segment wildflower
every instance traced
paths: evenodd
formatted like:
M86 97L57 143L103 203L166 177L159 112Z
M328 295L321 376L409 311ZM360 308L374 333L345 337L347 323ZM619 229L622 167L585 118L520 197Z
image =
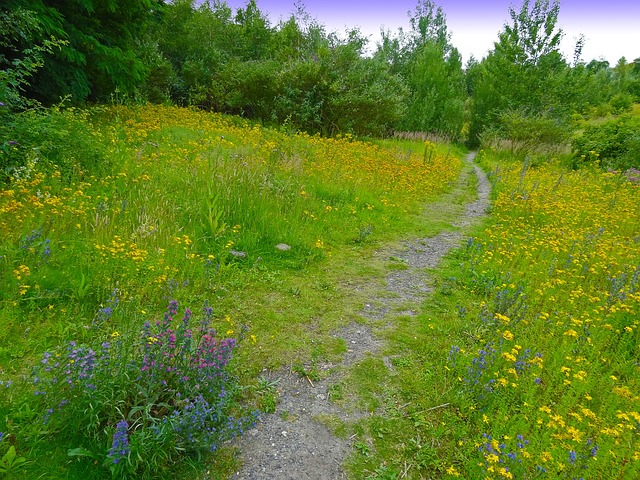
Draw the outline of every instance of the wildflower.
M505 330L502 335L502 337L506 340L510 341L514 339L514 335L508 330Z
M504 478L511 479L515 478L514 477L513 474L509 471L507 467L502 467L499 471L500 476Z
M516 357L512 354L508 352L504 352L500 355L506 360L512 362L516 362Z
M121 460L129 455L130 451L128 435L127 434L128 424L126 420L122 420L116 425L116 429L113 436L112 445L108 455L112 460L114 464L118 464Z
M451 465L446 469L446 473L453 476L458 477L461 475L453 465Z

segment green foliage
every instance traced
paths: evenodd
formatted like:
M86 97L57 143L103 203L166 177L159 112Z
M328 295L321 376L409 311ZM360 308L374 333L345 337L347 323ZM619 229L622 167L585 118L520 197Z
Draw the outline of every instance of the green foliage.
M612 108L612 112L615 114L621 114L630 110L631 110L633 103L633 98L631 94L625 93L618 93L611 98L609 102Z
M325 126L329 125L327 133L332 134L348 132L360 135L385 136L394 128L405 113L404 100L408 92L401 78L390 73L388 65L376 59L362 58L361 51L364 45L364 41L357 31L352 31L347 43L336 46L326 59L329 88L325 100L326 110Z
M27 90L29 96L48 104L56 103L62 97L69 95L75 101L82 101L88 98L105 100L116 88L125 93L133 93L145 80L147 69L141 60L138 51L138 43L152 23L162 4L159 0L112 0L108 2L93 2L85 0L77 0L66 2L11 0L8 9L13 12L25 10L38 19L39 29L23 43L22 49L31 49L52 37L65 41L60 49L48 52L43 56L44 66L34 77Z
M34 43L33 39L41 32L41 23L31 11L19 7L14 10L8 10L0 9L0 30L4 32L0 40L0 93L0 119L11 110L24 109L37 104L33 100L24 96L24 91L29 88L31 77L44 66L43 55L53 53L54 49L63 47L67 42L53 39L45 39L40 43Z
M173 74L165 75L170 80L169 95L176 103L196 105L205 109L240 115L270 124L286 124L290 129L331 134L350 132L365 135L382 135L393 129L403 113L406 91L400 78L391 74L387 64L363 57L362 51L366 41L355 29L344 39L325 33L324 28L311 21L302 9L273 29L253 1L237 11L235 17L225 3L203 4L196 8L191 1L180 1L168 7L159 40L159 49L171 63Z
M6 452L0 459L0 474L6 474L17 470L27 462L25 458L17 455L16 451L15 446L11 445ZM0 437L0 442L2 441L2 437Z
M576 167L595 162L603 167L618 170L627 170L631 168L640 168L640 116L627 114L604 122L587 126L582 134L573 140L573 166Z
M6 181L9 177L27 178L37 171L51 174L55 172L61 173L65 179L81 179L90 175L102 175L111 170L118 159L110 152L112 147L106 144L103 137L95 132L91 127L91 120L89 112L68 108L55 107L49 110L35 109L9 116L6 123L0 126L0 154L0 170L1 180Z
M416 50L410 62L410 72L407 80L411 90L411 94L408 98L408 106L407 113L402 123L402 129L410 131L425 131L440 134L454 141L458 141L461 136L464 117L464 108L466 95L459 53L454 49L447 55L441 44L434 42L426 42Z
M401 28L396 36L392 36L390 32L382 32L382 39L373 57L390 65L391 72L400 76L408 88L404 98L406 109L396 128L406 131L428 132L438 134L456 141L461 139L465 115L464 108L467 97L459 52L451 44L443 10L430 0L419 2L415 10L410 13L411 30L406 34Z
M557 51L563 34L561 30L557 30L557 23L560 6L559 0L536 0L532 6L529 0L524 0L518 12L512 4L509 8L509 14L511 18L511 24L506 24L503 31L499 35L499 40L495 47L497 53L504 56L514 65L538 65L544 58Z
M529 116L519 111L507 111L500 116L499 130L493 134L499 138L507 140L510 144L512 153L518 153L537 151L561 148L569 139L571 132L568 125L563 123L561 119L541 115L535 116ZM489 129L485 133L491 134Z
M532 5L526 0L519 11L510 8L511 23L505 26L493 51L479 63L471 63L468 72L468 88L473 97L471 105L470 145L479 145L483 130L498 132L505 129L505 120L511 132L505 132L508 138L513 135L514 120L512 112L518 112L519 119L526 119L533 128L537 122L544 131L539 132L540 137L549 138L553 133L553 126L561 127L572 112L585 110L587 106L601 103L608 98L602 82L603 78L579 62L581 43L576 46L575 65L572 69L559 52L559 42L563 33L556 27L560 3L539 0ZM567 133L559 131L558 140L563 141ZM532 133L531 137L536 137L538 133ZM542 118L549 121L540 123Z

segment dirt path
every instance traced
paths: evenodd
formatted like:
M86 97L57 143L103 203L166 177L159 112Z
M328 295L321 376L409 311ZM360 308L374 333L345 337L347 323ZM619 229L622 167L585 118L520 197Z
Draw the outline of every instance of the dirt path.
M340 365L322 365L328 376L319 381L313 381L289 371L273 372L264 376L276 382L280 398L275 414L265 415L256 428L247 433L235 443L240 450L243 468L234 475L233 479L270 480L330 480L347 478L341 465L351 449L350 441L335 437L317 418L325 416L335 416L344 421L357 420L364 413L352 410L346 411L329 401L328 387L335 382L336 376L369 353L376 355L382 349L383 341L375 336L365 324L351 324L334 334L345 340L348 350ZM440 233L433 237L406 241L397 246L378 250L375 255L380 258L390 258L405 264L406 268L391 271L387 276L384 297L370 299L364 306L360 316L368 320L384 320L389 313L416 315L425 296L429 294L429 278L426 269L435 267L443 256L462 241L465 228L484 215L489 204L490 185L483 171L472 162L476 153L470 153L466 159L469 164L464 170L454 190L437 203L429 205L425 214L447 207L463 188L466 175L472 167L477 179L477 200L464 206L464 211L456 216L451 224L456 229ZM389 365L388 359L382 359Z

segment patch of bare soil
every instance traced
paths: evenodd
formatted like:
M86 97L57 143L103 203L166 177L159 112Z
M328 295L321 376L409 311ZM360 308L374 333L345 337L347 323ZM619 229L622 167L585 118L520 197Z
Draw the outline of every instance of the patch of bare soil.
M280 399L275 414L265 415L255 428L235 442L241 453L242 468L234 475L234 479L271 480L330 480L347 478L341 464L352 449L349 439L337 438L318 418L330 415L345 421L356 420L366 413L352 410L347 411L329 401L328 387L334 383L340 372L371 354L376 355L384 344L366 325L353 323L333 334L343 339L347 347L347 351L340 365L321 365L326 374L322 380L314 381L291 371L265 372L265 378L276 381ZM386 276L386 293L384 298L373 298L364 305L360 315L369 320L384 320L389 313L411 315L417 313L420 304L430 292L428 270L436 267L442 257L462 241L463 229L485 214L489 203L490 186L485 174L477 165L473 164L478 183L477 200L466 205L464 213L457 218L453 226L459 228L455 231L444 232L431 238L413 239L393 248L382 248L375 255L398 262L401 268L394 269ZM470 153L466 160L472 163L476 153Z

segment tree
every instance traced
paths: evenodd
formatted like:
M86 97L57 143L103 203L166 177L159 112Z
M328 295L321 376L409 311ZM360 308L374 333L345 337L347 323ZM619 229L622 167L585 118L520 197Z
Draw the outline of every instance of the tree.
M530 117L534 125L542 119L559 120L566 117L569 109L575 108L575 95L569 87L571 83L570 67L559 52L559 43L563 33L557 26L559 1L537 0L532 6L528 0L524 0L519 12L512 6L509 10L512 24L506 24L492 50L473 71L474 77L472 112L469 143L473 146L478 145L481 133L486 129L498 132L505 127L502 120L507 112L518 112L518 116Z
M401 29L396 37L385 31L374 57L390 65L392 73L397 73L403 78L409 88L409 93L406 99L406 113L399 125L401 129L415 131L427 131L441 134L458 141L461 135L466 97L466 91L460 55L457 49L452 46L443 10L430 0L421 0L413 12L409 12L411 29L406 33Z
M328 62L327 75L329 90L326 101L325 118L326 133L348 132L363 135L383 136L393 130L402 117L405 111L404 101L408 90L401 77L392 73L388 64L378 58L364 58L362 53L367 40L356 29L349 33L347 40L335 46L325 58Z
M557 51L563 35L562 30L556 28L560 6L559 0L536 0L532 7L529 0L524 0L520 10L516 11L512 4L509 8L509 14L512 21L511 25L505 24L504 29L499 35L499 41L495 45L495 51L504 56L516 65L538 65L541 59Z
M156 14L162 7L162 0L107 0L99 2L88 0L72 0L61 2L50 0L8 0L8 11L20 9L32 12L40 23L38 34L30 40L37 45L52 37L65 42L61 47L43 56L44 67L35 74L28 89L28 94L46 103L58 101L61 96L70 95L77 101L88 99L104 99L116 89L125 92L133 92L144 80L147 70L138 55L138 42L145 31L153 22Z
M0 100L1 106L0 115L27 107L33 103L24 96L24 91L29 88L31 77L44 65L43 53L50 53L54 44L59 46L60 42L46 40L40 45L36 43L34 39L40 32L40 24L33 12L20 8L12 10L0 9L0 31L5 32L0 39Z

